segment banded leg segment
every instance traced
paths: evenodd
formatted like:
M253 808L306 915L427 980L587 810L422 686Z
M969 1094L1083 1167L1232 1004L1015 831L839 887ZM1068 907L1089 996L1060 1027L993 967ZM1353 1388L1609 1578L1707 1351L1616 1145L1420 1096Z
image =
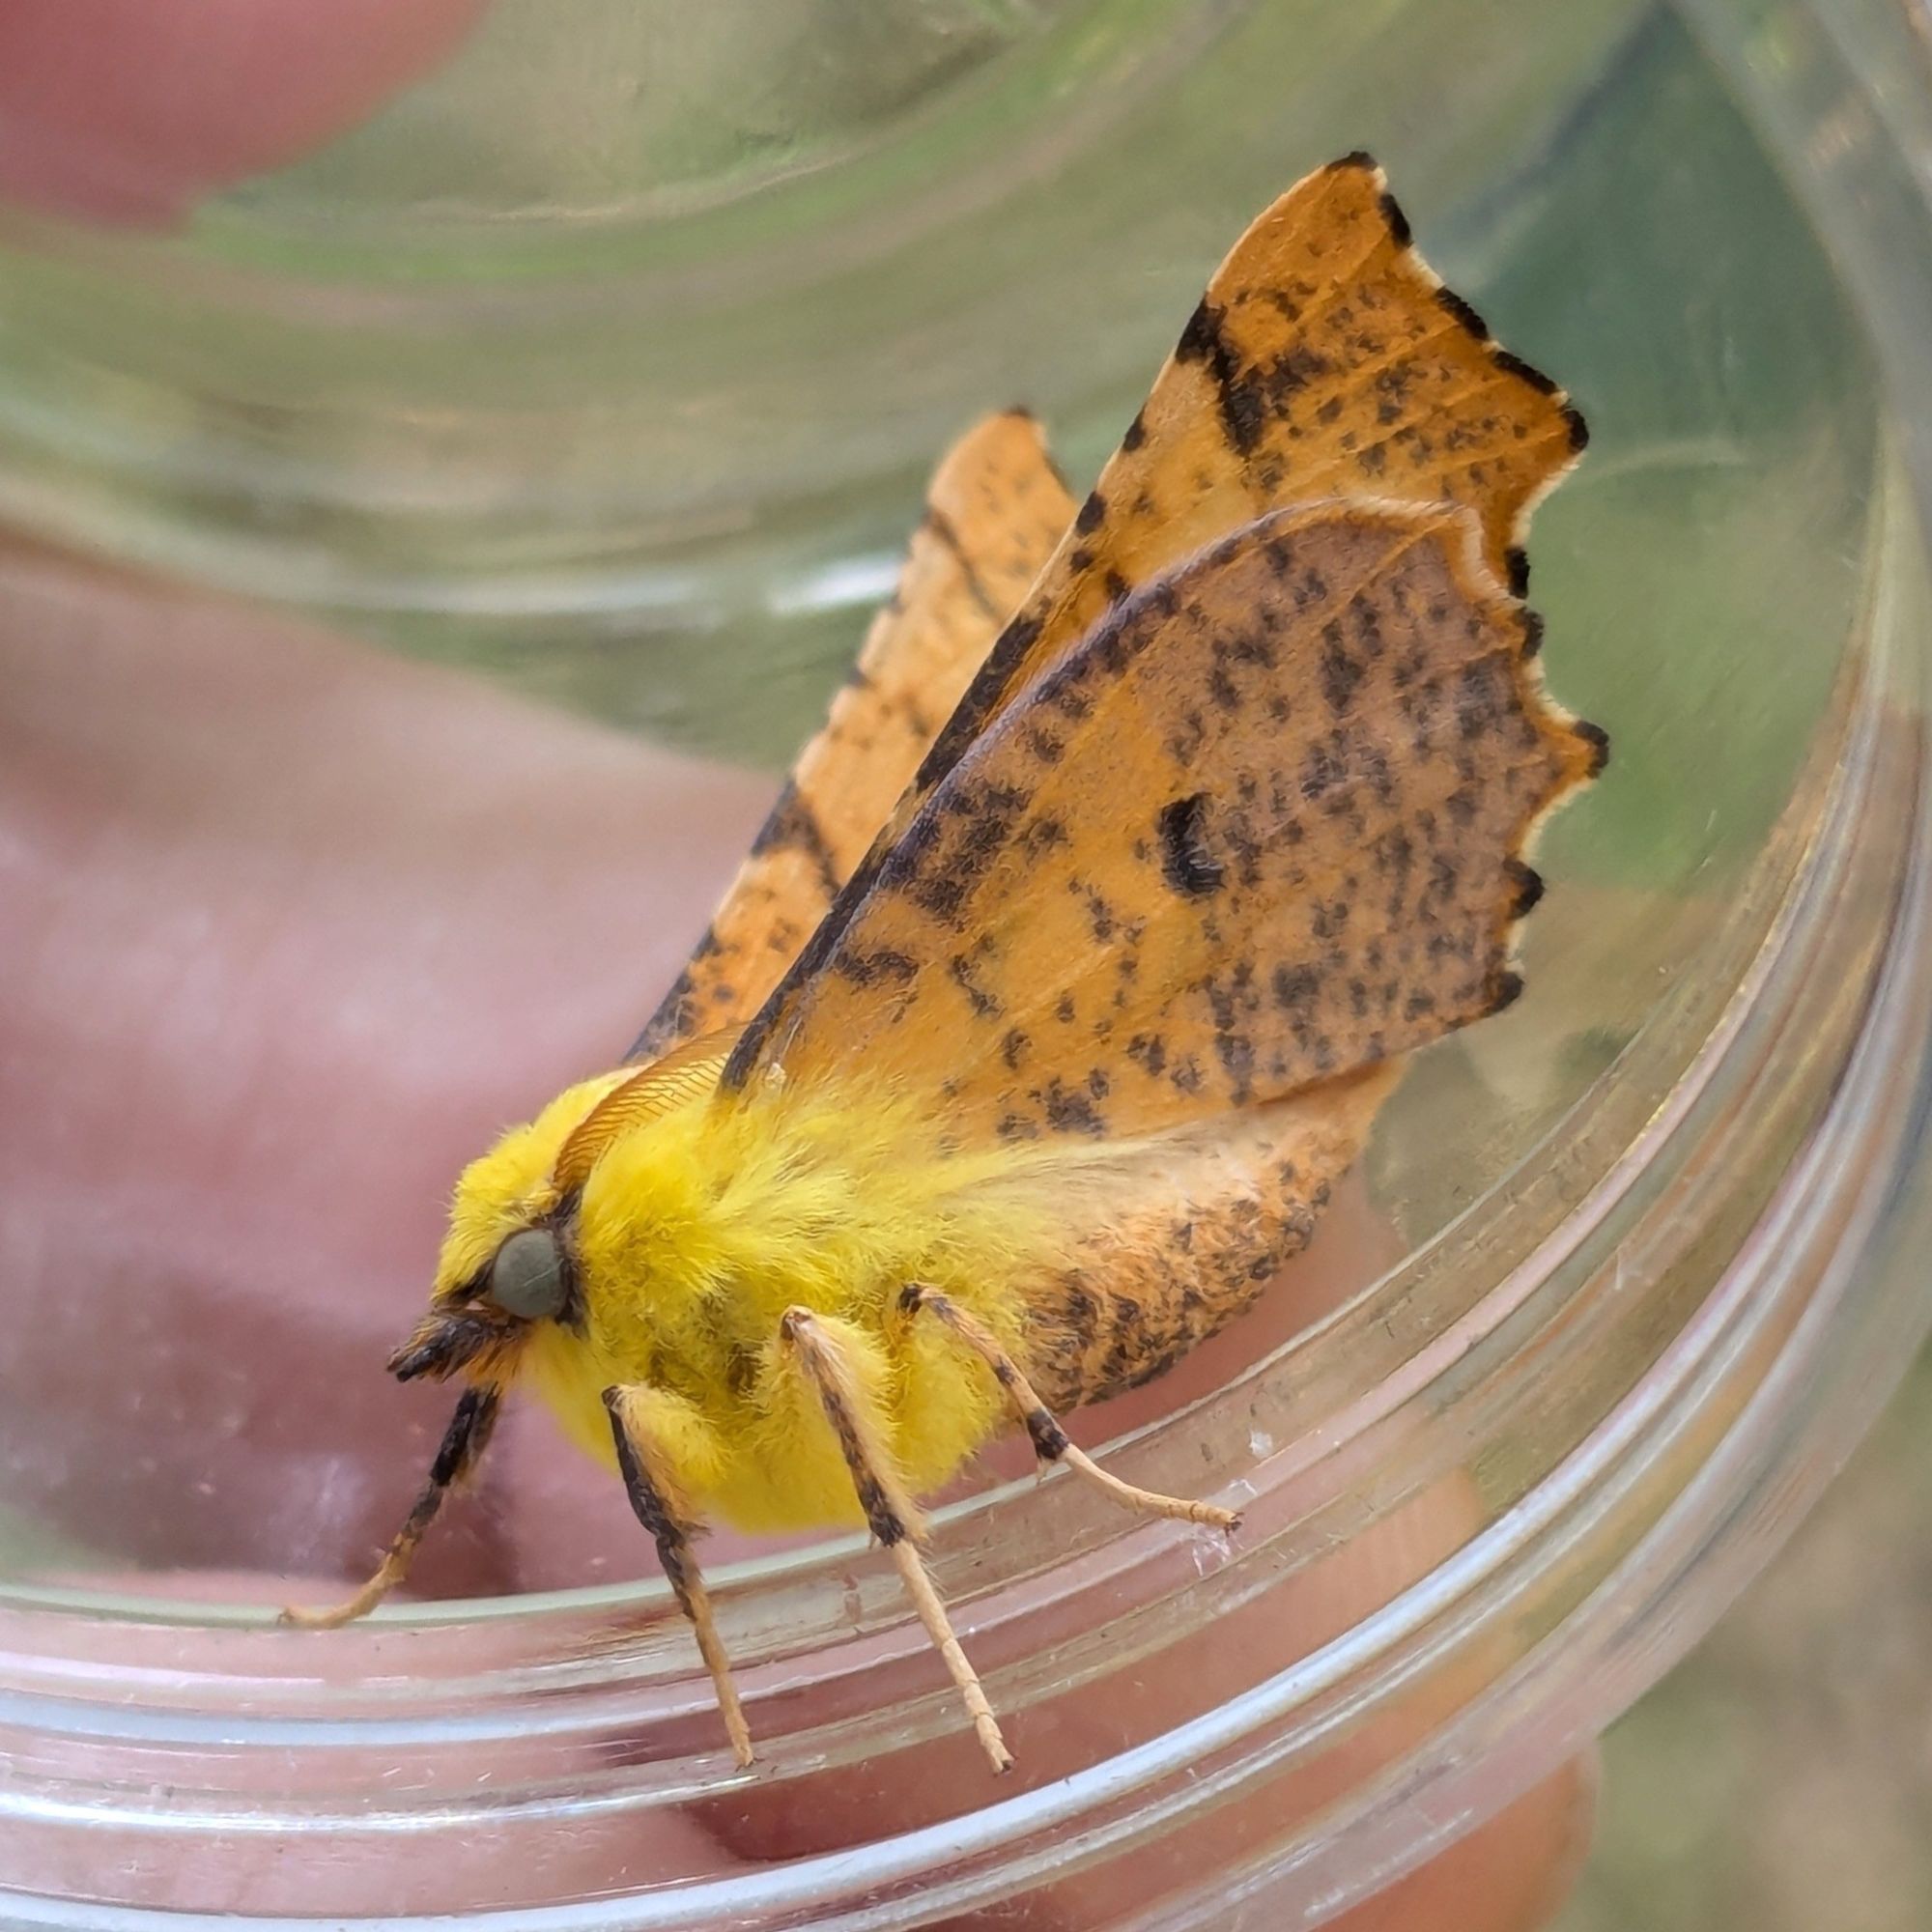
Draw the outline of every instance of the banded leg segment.
M793 1307L781 1320L781 1341L813 1387L839 1446L872 1533L891 1554L918 1615L960 1692L982 1747L995 1773L1009 1772L1014 1762L974 1666L964 1653L917 1547L924 1529L923 1517L900 1482L885 1444L880 1440L856 1378L828 1325L809 1310Z
M602 1393L628 1498L640 1524L652 1538L662 1567L680 1606L691 1623L711 1681L735 1760L742 1769L755 1761L752 1740L706 1588L690 1544L694 1526L690 1505L650 1427L649 1411L655 1392L646 1388L612 1386Z
M371 1577L354 1596L332 1607L316 1611L288 1606L279 1614L282 1623L311 1629L334 1629L366 1615L404 1578L414 1553L449 1489L468 1476L484 1451L499 1410L501 1391L495 1387L471 1387L465 1391L448 1425L421 1492Z
M1165 1495L1127 1483L1108 1472L1070 1440L1013 1359L985 1327L944 1293L915 1282L901 1292L899 1306L908 1317L925 1313L944 1324L989 1366L1041 1463L1059 1462L1130 1511L1233 1531L1240 1520L1237 1513L1201 1501Z

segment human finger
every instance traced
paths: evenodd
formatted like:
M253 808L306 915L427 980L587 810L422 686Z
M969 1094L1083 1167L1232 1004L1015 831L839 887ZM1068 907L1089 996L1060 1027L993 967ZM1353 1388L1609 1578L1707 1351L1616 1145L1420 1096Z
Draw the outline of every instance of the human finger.
M370 115L398 91L440 65L469 34L484 0L196 0L192 7L156 5L153 0L13 0L0 13L0 193L36 206L99 220L148 223L168 219L207 193L297 158Z
M499 1129L572 1075L611 1064L702 922L716 872L752 834L768 789L762 781L698 764L264 613L45 558L0 557L0 1239L13 1305L35 1313L0 1327L0 1457L14 1505L107 1560L359 1572L396 1524L427 1464L451 1399L446 1391L399 1389L381 1368L421 1303L453 1176ZM488 1506L455 1509L425 1548L420 1582L429 1592L510 1586L505 1540Z

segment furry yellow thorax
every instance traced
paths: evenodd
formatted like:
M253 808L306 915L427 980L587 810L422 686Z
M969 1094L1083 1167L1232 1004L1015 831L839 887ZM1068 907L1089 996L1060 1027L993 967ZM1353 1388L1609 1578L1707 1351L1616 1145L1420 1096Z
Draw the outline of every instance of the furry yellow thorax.
M863 1521L850 1477L817 1401L779 1339L782 1315L796 1305L822 1317L851 1360L868 1417L913 1493L931 1491L1005 1420L991 1375L936 1322L908 1318L897 1305L903 1286L916 1281L943 1290L1014 1349L1023 1339L1027 1287L1065 1250L1060 1231L1089 1151L998 1147L955 1152L918 1111L882 1094L789 1094L775 1087L756 1094L703 1095L618 1136L583 1182L571 1237L581 1281L582 1321L534 1322L518 1364L579 1445L609 1466L615 1463L602 1392L614 1384L650 1389L650 1425L688 1505L753 1530ZM445 1294L486 1265L500 1240L555 1206L550 1176L564 1140L629 1069L573 1087L469 1168L460 1180L437 1286Z

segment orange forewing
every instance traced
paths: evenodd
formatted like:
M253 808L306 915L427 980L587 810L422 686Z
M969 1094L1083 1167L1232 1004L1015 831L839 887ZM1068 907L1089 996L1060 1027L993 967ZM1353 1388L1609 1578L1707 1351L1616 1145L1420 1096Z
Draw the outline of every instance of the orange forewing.
M1331 497L1469 505L1481 525L1483 556L1496 578L1520 593L1527 571L1520 547L1532 507L1575 463L1588 437L1581 417L1553 383L1494 342L1477 312L1444 286L1412 246L1408 225L1374 161L1358 154L1306 177L1253 222L1215 273L1138 415L1041 576L1009 624L895 818L895 827L1006 701L1080 640L1114 602L1210 543L1274 509Z
M1534 660L1536 621L1488 572L1473 513L1457 507L1332 501L1262 519L1122 604L1071 654L1012 700L927 798L830 943L817 944L780 1022L731 1064L727 1083L781 1066L788 1083L811 1083L848 1067L931 1102L960 1137L1135 1136L1272 1098L1379 1064L1507 1003L1519 988L1509 961L1515 924L1541 888L1520 856L1537 818L1598 766L1603 738L1548 704Z
M1492 340L1480 317L1423 263L1379 168L1355 155L1306 177L1252 224L1215 274L1143 408L1032 589L1005 628L860 867L858 884L829 913L835 928L860 900L867 869L880 862L949 770L1009 702L1071 651L1110 609L1188 556L1274 510L1330 497L1468 506L1488 570L1515 592L1527 582L1521 543L1533 506L1575 462L1587 438L1582 419L1557 386ZM807 967L803 960L757 1017L733 1072L743 1070L766 1027L779 1024Z

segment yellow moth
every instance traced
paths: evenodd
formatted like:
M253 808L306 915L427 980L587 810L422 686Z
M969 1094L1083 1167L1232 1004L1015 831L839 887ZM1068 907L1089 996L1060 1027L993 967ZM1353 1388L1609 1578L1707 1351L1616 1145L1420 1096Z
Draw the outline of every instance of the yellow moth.
M941 465L898 588L689 964L624 1065L572 1087L463 1174L428 1312L389 1368L465 1384L427 1485L369 1584L316 1624L361 1615L401 1578L445 1491L476 1464L504 1394L523 1383L623 1483L695 1630L738 1760L753 1748L692 1544L713 1519L758 1530L863 1522L889 1550L997 1769L1011 1758L921 1559L922 1496L1006 1426L1131 1508L1231 1529L1230 1511L1128 1488L1068 1444L1057 1414L1154 1376L1246 1307L1308 1234L1411 1050L1513 1000L1512 943L1541 886L1522 854L1540 817L1603 765L1606 741L1544 696L1521 543L1530 511L1584 446L1581 416L1422 264L1378 167L1353 155L1306 179L1261 215L1220 269L1094 492L1076 509L1023 412L983 422Z

